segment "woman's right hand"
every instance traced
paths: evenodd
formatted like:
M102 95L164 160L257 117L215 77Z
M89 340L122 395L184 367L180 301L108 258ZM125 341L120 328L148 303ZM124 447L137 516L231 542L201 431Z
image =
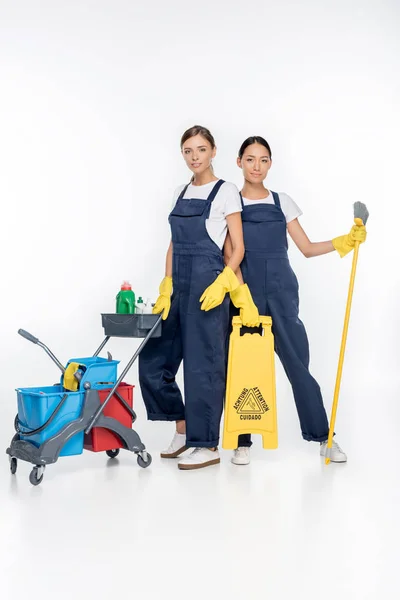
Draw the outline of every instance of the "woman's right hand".
M170 309L171 303L171 297L173 284L172 277L165 276L162 281L159 288L159 292L160 294L153 308L153 314L159 314L163 311L162 319L165 320L167 319Z

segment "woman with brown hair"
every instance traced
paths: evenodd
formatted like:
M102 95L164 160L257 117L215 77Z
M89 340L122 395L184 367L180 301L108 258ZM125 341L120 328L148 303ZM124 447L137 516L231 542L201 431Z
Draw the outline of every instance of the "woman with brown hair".
M192 448L192 452L178 463L179 468L185 470L196 469L219 463L220 459L218 454L219 430L225 390L226 364L225 346L229 323L229 298L226 293L236 291L236 305L246 309L248 326L256 324L258 314L248 294L235 275L244 255L240 195L235 185L217 178L212 170L212 160L216 154L215 140L207 128L195 125L184 133L181 140L181 151L186 164L193 175L189 184L180 186L175 192L169 220L171 228L171 241L167 252L165 276L160 285L160 295L154 307L153 313L163 313L162 337L151 339L139 357L139 378L143 397L149 420L176 421L176 432L169 447L161 454L161 458L176 458L188 448ZM183 359L185 405L174 377ZM232 251L229 261L224 267L223 247L228 231L231 239Z

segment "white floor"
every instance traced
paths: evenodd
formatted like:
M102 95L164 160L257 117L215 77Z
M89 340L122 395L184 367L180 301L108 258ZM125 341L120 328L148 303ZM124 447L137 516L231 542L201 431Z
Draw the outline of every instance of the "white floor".
M82 456L66 458L47 468L43 483L35 489L28 481L29 465L20 463L16 476L11 476L6 456L0 461L1 489L1 597L7 600L33 599L108 599L119 597L145 599L194 598L241 598L306 599L311 598L371 600L399 598L399 471L392 438L368 435L364 444L361 431L346 442L338 438L349 455L348 464L326 466L318 454L318 447L282 430L280 437L280 448L275 451L262 451L260 440L255 442L251 466L239 467L230 464L230 452L223 452L221 465L195 472L180 472L175 461L163 461L156 455L169 439L169 425L148 423L142 418L137 428L153 456L152 466L145 470L138 467L134 455L124 452L115 460L85 452ZM1 439L7 446L4 422Z

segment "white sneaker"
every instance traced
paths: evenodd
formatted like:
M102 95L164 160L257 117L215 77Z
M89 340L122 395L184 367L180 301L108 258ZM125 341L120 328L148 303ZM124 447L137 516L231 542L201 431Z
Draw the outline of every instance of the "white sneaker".
M174 436L168 448L160 453L161 458L176 458L181 454L187 449L186 444L186 434L182 434L175 432Z
M334 439L332 442L332 448L330 449L330 453L329 457L331 462L342 463L347 462L347 457L346 455ZM326 458L328 449L327 446L328 442L327 441L320 444L320 455Z
M232 463L238 465L246 465L250 463L250 448L248 447L238 447L235 451L234 449L234 454L231 460Z
M178 468L182 470L189 470L198 469L213 465L220 463L220 458L218 450L213 451L208 448L195 448L188 456L180 460L178 464Z

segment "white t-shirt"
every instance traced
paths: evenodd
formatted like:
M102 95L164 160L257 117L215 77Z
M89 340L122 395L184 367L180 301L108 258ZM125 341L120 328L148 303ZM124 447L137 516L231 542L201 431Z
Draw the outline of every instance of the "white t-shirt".
M278 192L279 197L282 211L284 213L287 224L303 214L300 209L290 196L285 193ZM255 200L251 200L243 197L243 201L244 205L259 204L274 204L274 200L271 191L266 198Z
M238 188L232 183L228 182L224 182L218 191L211 205L210 213L209 217L206 221L206 228L210 237L222 251L227 232L227 226L226 217L231 214L242 211L242 207ZM190 183L185 193L184 198L189 199L207 199L217 181L213 181L205 185L197 186ZM176 202L186 184L180 186L175 190L171 210L175 207Z

